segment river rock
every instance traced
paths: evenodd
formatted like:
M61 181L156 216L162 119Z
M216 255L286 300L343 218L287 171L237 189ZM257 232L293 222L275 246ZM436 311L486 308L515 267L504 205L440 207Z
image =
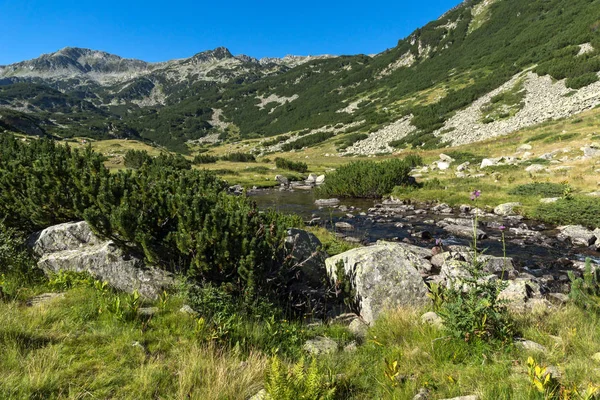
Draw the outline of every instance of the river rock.
M576 225L568 225L566 226L558 227L559 232L558 238L562 240L569 239L573 245L589 246L592 245L596 242L597 238L594 232L582 226Z
M114 288L131 293L136 290L144 297L155 298L167 288L175 284L175 280L171 274L161 269L145 265L143 261L118 247L111 241L106 241L93 234L87 222L77 222L53 226L35 234L28 240L28 244L34 253L39 257L38 266L47 274L64 271L87 272L99 280L106 281Z
M402 306L422 306L430 302L427 296L428 290L419 272L423 261L418 255L395 243L379 242L377 245L353 249L349 251L327 259L326 264L328 273L332 280L338 283L343 279L350 279L356 294L356 298L360 303L360 314L366 323L372 324L380 314L386 309ZM336 274L343 271L345 276L341 277ZM338 266L343 269L338 272Z
M325 175L321 175L317 177L315 183L317 184L315 185L320 185L324 183L325 181Z
M315 184L317 179L317 175L313 174L310 174L306 180L304 181L308 184Z
M354 230L354 226L349 223L345 222L336 222L335 224L335 228L344 231L352 231Z
M514 214L514 208L522 206L523 205L519 202L509 202L511 203L506 203L499 205L494 209L494 213L497 215L504 216L508 216Z
M458 225L447 225L442 228L452 234L456 236L464 237L469 238L473 238L476 234L477 240L482 240L487 238L487 233L482 230L478 228L474 229L472 226Z
M329 199L319 199L315 200L315 205L320 206L334 206L339 204L340 202L340 200L336 198L333 198Z

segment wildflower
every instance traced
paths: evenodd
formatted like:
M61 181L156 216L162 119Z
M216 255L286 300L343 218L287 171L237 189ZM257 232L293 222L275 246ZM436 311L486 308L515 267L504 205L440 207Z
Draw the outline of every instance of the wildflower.
M437 246L442 246L443 243L441 239L440 240L439 238L435 240L436 247Z
M506 230L506 226L502 225L499 227L500 232L501 231L502 231Z
M476 190L471 193L470 199L473 201L480 197L481 193L481 191L480 190Z

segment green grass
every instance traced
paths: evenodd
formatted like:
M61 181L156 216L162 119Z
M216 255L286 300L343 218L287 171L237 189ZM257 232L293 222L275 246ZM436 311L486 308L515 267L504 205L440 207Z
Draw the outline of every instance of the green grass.
M160 313L149 320L117 321L109 313L98 313L100 305L93 289L80 287L69 290L65 297L41 306L29 307L14 301L0 303L0 372L4 378L0 381L0 397L7 399L53 399L91 397L100 398L247 399L262 387L270 353L253 349L237 350L214 341L202 342L195 334L196 318L177 312L183 301L177 297L171 298ZM421 387L428 387L437 399L477 393L483 399L538 399L528 380L525 362L530 355L543 364L557 365L563 374L562 381L566 386L600 382L600 372L591 356L600 349L600 322L599 317L568 305L548 315L535 313L517 317L517 327L524 337L546 346L550 351L543 355L524 352L511 346L499 347L482 344L471 344L447 338L441 330L420 323L420 310L395 310L378 320L356 352L318 357L319 372L325 376L338 376L335 385L338 399L411 399ZM311 335L325 333L343 345L352 337L343 327L331 328L315 328ZM385 376L386 365L398 361L398 381L392 381ZM294 363L299 355L284 360Z
M578 196L561 199L555 203L545 204L541 204L536 208L532 214L533 217L543 221L558 224L571 224L582 225L594 229L600 227L600 202L596 197L582 196Z

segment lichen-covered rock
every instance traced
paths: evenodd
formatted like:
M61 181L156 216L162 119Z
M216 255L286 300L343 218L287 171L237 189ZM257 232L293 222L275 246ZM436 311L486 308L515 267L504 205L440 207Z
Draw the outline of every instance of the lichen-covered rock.
M327 277L325 267L325 260L327 257L326 253L321 250L322 245L319 239L312 233L296 228L291 228L287 232L284 244L288 260L292 262L295 269L302 273L302 276L298 278L302 282L313 287L317 287L323 284Z
M506 216L515 214L514 209L523 205L519 202L510 202L512 203L507 203L499 205L494 209L494 214L502 216Z
M337 342L332 339L322 336L318 336L313 339L309 340L304 344L303 349L310 354L313 355L329 354L334 353L338 351L338 346Z
M377 245L354 249L330 258L326 260L327 271L330 277L336 282L346 279L350 279L360 306L360 316L369 324L376 320L380 313L386 309L401 306L422 306L429 302L427 295L428 291L418 270L424 269L422 257L395 243L379 242ZM345 276L338 276L339 272Z
M39 232L32 235L29 239L28 244L34 254L38 256L45 254L66 250L74 250L82 247L98 245L104 241L95 235L85 221L79 222L65 223L49 227Z
M136 290L144 297L155 298L165 289L175 283L173 276L164 270L146 266L142 260L133 256L115 245L112 241L103 240L94 234L86 222L78 222L57 225L48 228L31 236L28 243L33 252L39 257L38 266L47 273L57 273L61 271L87 272L98 279L107 282L114 288L131 293Z
M47 273L57 273L61 271L87 272L98 279L107 282L116 289L131 293L136 290L144 297L155 298L165 289L173 285L174 281L173 277L165 271L160 269L146 266L143 261L125 252L109 241L97 245L88 246L73 250L66 250L43 255L38 262L38 266Z
M572 244L576 245L587 246L591 245L595 243L597 239L596 234L592 231L582 226L576 225L569 225L567 226L563 226L558 228L560 232L558 236L559 239L569 239Z

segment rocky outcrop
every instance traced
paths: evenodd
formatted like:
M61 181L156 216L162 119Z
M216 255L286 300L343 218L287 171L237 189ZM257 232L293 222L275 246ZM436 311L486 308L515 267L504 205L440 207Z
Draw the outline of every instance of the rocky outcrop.
M327 272L334 282L339 283L345 280L350 280L359 304L361 317L370 324L386 309L402 306L423 306L429 302L427 295L428 290L419 271L430 268L420 256L395 243L379 242L377 245L354 249L326 260Z
M155 298L166 288L175 283L173 276L164 270L148 266L140 259L119 248L111 241L104 240L95 235L85 221L75 223L67 223L50 227L32 236L28 243L34 254L39 257L38 266L47 273L57 273L61 271L87 272L99 280L106 281L114 288L128 292L138 291L141 295L150 298Z

